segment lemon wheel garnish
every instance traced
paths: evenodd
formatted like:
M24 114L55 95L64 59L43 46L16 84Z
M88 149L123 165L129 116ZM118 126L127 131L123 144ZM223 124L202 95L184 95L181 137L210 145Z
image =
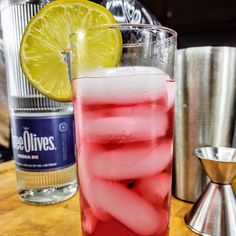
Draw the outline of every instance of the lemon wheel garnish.
M69 49L69 38L71 34L82 28L92 27L98 25L115 23L115 19L107 9L100 5L86 0L59 0L48 4L43 8L31 19L26 28L21 42L20 53L20 58L21 66L26 78L39 92L48 97L55 100L65 102L72 101L72 92L68 72L68 66L65 60L65 56L64 52ZM113 37L109 37L100 35L89 39L88 53L85 57L91 59L83 62L91 64L84 67L96 67L96 62L91 60L93 57L89 55L94 53L103 55L100 62L106 66L115 66L120 58L122 40L119 31L114 31ZM104 46L109 45L109 54L104 54Z

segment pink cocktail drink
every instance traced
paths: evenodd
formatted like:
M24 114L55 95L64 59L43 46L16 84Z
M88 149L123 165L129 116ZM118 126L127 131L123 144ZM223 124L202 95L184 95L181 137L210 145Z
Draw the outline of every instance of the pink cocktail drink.
M76 124L80 190L83 235L104 236L133 236L144 235L149 236L168 235L169 213L170 205L173 134L173 124L175 81L171 80L168 75L158 68L150 67L121 67L119 68L99 69L89 73L82 78L73 80L74 108Z

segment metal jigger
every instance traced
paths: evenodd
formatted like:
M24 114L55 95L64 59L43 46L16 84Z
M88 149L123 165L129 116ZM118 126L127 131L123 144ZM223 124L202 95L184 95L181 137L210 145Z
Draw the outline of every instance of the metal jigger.
M189 213L185 217L185 221L192 231L205 236L236 236L236 200L231 183L236 176L236 149L232 148L218 147L220 148L210 147L202 147L194 150L193 154L199 158L207 174L211 181L198 199Z

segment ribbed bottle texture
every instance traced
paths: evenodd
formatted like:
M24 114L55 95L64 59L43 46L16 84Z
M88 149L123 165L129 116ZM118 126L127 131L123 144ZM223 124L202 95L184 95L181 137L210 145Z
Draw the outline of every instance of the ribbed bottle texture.
M22 72L20 65L19 57L20 47L20 43L25 29L29 21L43 6L42 4L28 3L22 3L18 5L12 5L4 9L1 14L3 35L6 58L6 62L8 78L8 83L9 105L10 109L16 111L46 111L62 109L66 109L72 104L57 102L47 98L42 95L33 87L29 83Z
M51 204L65 200L72 196L76 191L77 187L77 183L75 159L73 114L72 104L57 102L47 98L39 93L36 89L29 84L21 70L19 56L21 39L29 21L44 5L46 1L11 1L13 2L1 11L1 16L5 53L8 89L9 105L11 120L11 130L14 158L16 165L17 184L19 193L22 200L32 204Z

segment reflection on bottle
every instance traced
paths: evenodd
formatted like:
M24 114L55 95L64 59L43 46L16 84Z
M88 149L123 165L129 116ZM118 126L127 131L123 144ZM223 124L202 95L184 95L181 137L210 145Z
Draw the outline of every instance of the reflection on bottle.
M147 24L160 25L160 23L153 14L148 11L141 3L136 0L104 0L101 4L105 6L113 15L116 19L118 23L130 23L143 24Z

